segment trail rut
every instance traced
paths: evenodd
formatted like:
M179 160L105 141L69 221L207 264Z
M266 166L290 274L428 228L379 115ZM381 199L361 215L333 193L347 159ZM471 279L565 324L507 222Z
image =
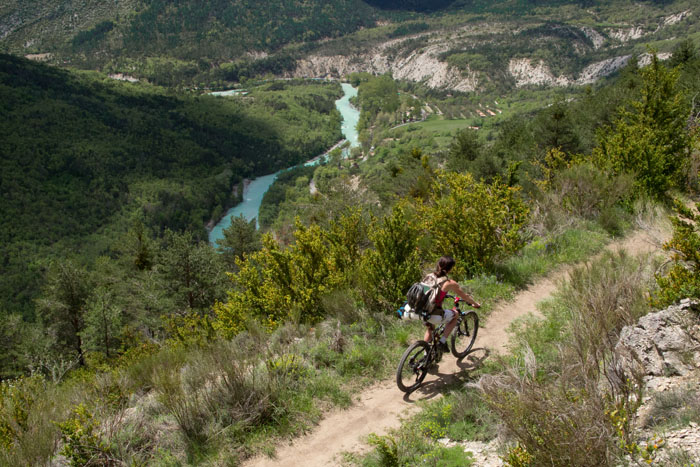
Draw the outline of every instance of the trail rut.
M337 465L341 462L339 455L344 452L363 452L367 450L366 439L371 432L380 435L400 426L402 418L418 409L415 402L439 397L446 386L460 379L468 380L469 370L477 367L481 361L492 354L505 352L509 338L507 332L508 326L515 320L530 313L538 315L536 304L553 293L558 282L566 278L573 265L558 269L533 283L530 287L518 293L511 301L499 303L485 323L481 323L476 343L476 349L460 362L449 355L444 357L437 370L430 372L420 388L408 396L401 393L393 380L381 382L364 391L353 406L345 410L335 410L328 414L309 434L277 448L275 458L257 457L246 462L243 467L307 467ZM623 249L634 255L651 252L660 249L659 241L645 232L639 230L628 237L613 242L605 248L612 251Z

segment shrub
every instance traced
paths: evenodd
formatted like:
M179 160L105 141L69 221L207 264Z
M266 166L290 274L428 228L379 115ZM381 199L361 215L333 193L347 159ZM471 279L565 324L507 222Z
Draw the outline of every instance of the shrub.
M22 432L27 431L28 425L29 414L40 391L44 390L46 384L43 378L37 375L17 379L16 380L4 381L0 383L0 447L7 450L11 449Z
M580 388L580 378L572 379L561 376L551 382L539 380L538 368L532 356L526 366L513 368L499 376L482 378L481 384L488 406L497 413L509 433L529 456L531 465L551 465L552 460L556 459L556 465L571 466L610 465L609 453L615 450L615 431L605 414L605 404L602 395L592 383Z
M661 308L684 298L700 298L700 216L683 205L680 201L676 201L675 206L677 217L672 217L673 229L673 236L664 246L664 250L672 252L673 264L667 274L656 276L659 289L651 301L654 306ZM700 209L700 203L696 205L696 209Z
M158 399L175 419L182 433L190 443L200 443L206 441L206 434L204 430L208 416L200 389L202 382L188 385L183 379L185 369L178 371L171 371L171 369L157 369L153 377L155 387L158 392Z
M379 458L380 465L384 467L400 467L397 443L391 436L378 436L372 433L369 437L369 444L375 447Z
M695 389L691 387L685 388L677 388L673 390L661 392L654 394L651 405L651 409L648 413L644 423L644 427L657 429L661 428L668 428L672 429L686 426L691 422L696 423L700 422L700 393Z
M610 209L619 202L629 197L632 192L632 177L626 174L611 176L588 163L573 165L557 173L552 181L550 193L554 193L556 199L560 200L562 206L571 213L583 219L593 220L599 217L605 211Z
M634 414L641 400L641 378L631 370L621 367L613 351L619 332L624 325L633 323L648 310L644 295L652 283L652 268L646 260L634 259L622 253L607 253L592 263L572 270L569 281L561 286L556 297L557 304L546 316L545 323L531 322L530 327L544 327L543 332L532 332L529 328L522 333L521 360L501 374L482 378L481 387L489 407L497 413L521 450L508 454L514 465L528 465L524 462L518 463L517 458L528 459L531 465L550 465L554 458L558 465L612 465L624 454L647 459L655 454L639 447L632 438ZM549 339L549 346L559 344L556 361L543 368L528 344L528 339L533 339L533 346L543 337Z
M429 200L419 207L419 214L424 220L424 226L432 241L432 250L436 255L451 254L457 261L457 269L454 273L474 273L492 267L495 261L519 250L524 244L522 230L527 220L529 210L523 201L518 197L518 188L509 187L497 181L490 184L475 181L469 173L462 174L446 172L439 173Z
M263 236L262 249L236 261L240 271L230 275L234 288L228 292L228 302L215 304L215 310L218 318L214 325L228 337L241 331L251 319L262 322L265 327L273 328L288 320L299 322L318 322L322 316L321 297L345 284L361 258L360 249L363 239L364 222L358 210L341 217L325 230L318 225L304 226L297 220L293 244L286 248L281 247L270 235Z
M543 179L536 182L542 192L538 194L538 200L550 222L560 228L567 223L565 217L572 216L579 219L597 221L611 234L620 234L624 226L624 220L630 217L621 207L634 196L634 177L626 173L613 174L596 166L582 156L566 154L556 148L550 150L539 165L543 173ZM556 213L561 213L558 220Z
M393 208L392 213L380 221L373 219L369 237L375 249L366 252L362 265L362 295L365 302L370 309L383 310L388 313L393 311L397 304L403 301L406 293L411 284L420 278L420 259L418 250L419 232L416 223L407 216L404 208L398 205Z
M61 439L64 444L61 452L70 462L72 466L113 465L113 461L109 447L101 438L99 431L99 425L92 414L83 403L73 409L73 416L64 422L58 424L61 431Z

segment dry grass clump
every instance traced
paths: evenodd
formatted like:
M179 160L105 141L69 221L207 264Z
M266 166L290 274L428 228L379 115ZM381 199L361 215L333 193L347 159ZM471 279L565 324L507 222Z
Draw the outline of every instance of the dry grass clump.
M508 432L518 443L519 456L509 456L511 460L518 458L521 465L561 465L572 466L613 465L625 454L638 454L631 436L632 415L639 405L641 382L640 377L619 364L613 351L620 329L648 311L646 294L653 283L653 269L648 258L636 259L622 253L605 253L601 258L571 272L569 280L560 287L557 297L566 313L553 315L564 321L557 360L545 366L548 371L544 372L527 344L519 361L500 374L482 378L481 387L488 405L499 415Z
M191 443L200 444L210 440L221 428L234 426L240 429L247 426L263 424L279 411L282 392L294 386L295 381L304 368L295 357L268 359L266 364L260 364L259 355L240 347L234 342L217 342L214 348L193 350L187 363L177 371L167 368L155 370L153 377L153 385L163 406L174 417L187 440Z

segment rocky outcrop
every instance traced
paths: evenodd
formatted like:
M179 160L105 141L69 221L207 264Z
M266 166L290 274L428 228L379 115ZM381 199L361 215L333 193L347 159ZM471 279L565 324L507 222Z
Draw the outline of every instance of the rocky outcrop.
M646 66L650 64L652 60L652 54L646 53L640 55L638 61L638 65L642 67ZM671 58L672 54L670 53L657 53L657 58L662 61Z
M358 54L347 56L340 55L326 56L313 55L299 61L297 67L290 77L341 77L351 73L360 72L368 72L378 74L390 72L395 78L424 83L431 88L447 88L459 91L467 92L476 90L478 85L477 75L469 70L461 71L451 67L445 62L439 60L438 55L446 50L446 46L442 44L433 44L421 49L415 50L402 57L393 58L387 50L388 47L381 47L378 51L368 54Z
M662 447L655 459L655 465L664 465L673 453L683 452L685 456L695 459L700 459L700 425L691 421L685 425L661 432L651 421L655 418L654 411L662 394L691 394L700 395L700 327L699 304L690 300L684 300L679 304L641 318L637 325L625 327L621 333L616 350L624 365L633 366L644 374L644 384L643 397L635 418L635 424L639 426L636 437L641 445L652 444Z
M584 34L591 42L595 50L599 49L603 45L605 41L605 37L593 28L589 27L581 27L581 30Z
M577 80L577 84L583 85L593 83L601 78L609 75L617 71L621 68L625 66L631 57L629 54L624 56L614 57L609 59L594 63L583 69Z
M685 11L672 15L665 17L663 22L663 26L670 26L679 23L692 14L691 10L685 10Z
M114 74L109 74L108 77L112 79L134 83L139 81L139 79L132 76L121 73L116 73Z
M563 76L555 77L542 60L535 63L529 58L510 59L508 69L509 73L515 78L517 87L532 85L567 86L571 84L570 80Z
M541 59L525 56L521 52L504 62L499 58L488 71L479 68L483 61L470 67L468 56L471 52L478 56L481 44L489 44L492 48L501 42L507 44L529 28L523 26L517 27L510 23L484 22L470 24L449 30L435 31L398 38L375 44L363 51L352 54L334 53L330 55L321 53L308 56L299 61L295 70L285 77L326 77L339 78L355 72L367 72L375 74L391 73L395 78L423 83L434 89L446 89L467 92L476 91L488 81L503 77L488 74L507 72L514 80L517 87L530 86L551 86L556 87L591 84L618 71L628 63L631 55L617 55L614 49L625 43L645 37L652 37L656 30L679 23L692 14L689 10L658 19L657 25L636 25L599 28L584 25L574 26L577 37L571 45L578 56L585 57L595 50L598 57L604 49L609 51L608 58L590 64L579 70L558 75L553 72L550 64ZM458 69L449 65L445 59L445 52L464 53ZM533 43L553 44L550 37L546 35L532 37ZM662 53L659 58L666 58Z
M632 365L635 359L640 365L645 376L661 376L684 375L700 367L700 321L697 315L691 310L698 305L688 300L684 300L679 304L658 312L649 314L641 318L635 326L627 326L621 331L616 351L628 365Z
M645 35L644 30L639 26L633 26L629 28L623 28L609 29L605 30L609 37L616 39L621 42L624 43L641 38Z

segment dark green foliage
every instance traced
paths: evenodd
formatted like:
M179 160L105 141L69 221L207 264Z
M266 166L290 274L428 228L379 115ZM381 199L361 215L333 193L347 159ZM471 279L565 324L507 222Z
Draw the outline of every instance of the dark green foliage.
M92 281L85 269L68 260L53 263L50 269L42 297L38 303L38 310L40 318L55 336L58 348L77 358L81 365L85 364L82 334L85 327L85 315L87 311L87 302L92 290Z
M115 355L119 347L122 330L125 323L123 322L124 316L123 310L118 305L118 299L112 287L102 286L95 289L87 303L85 317L85 327L82 333L85 344L88 349L103 353L108 360Z
M354 31L358 28L372 24L374 16L372 9L358 0L343 0L330 3L318 1L278 0L263 2L233 2L222 0L211 0L204 2L189 0L168 1L156 0L151 2L130 21L123 30L125 45L131 54L159 52L168 48L172 56L183 58L209 57L214 58L232 58L247 50L275 50L288 43L314 40Z
M630 172L635 174L637 185L652 197L662 198L671 187L684 188L692 144L691 136L687 129L689 113L689 104L678 87L679 71L669 69L659 62L655 54L649 66L640 70L643 81L639 99L630 103L629 108L622 109L613 127L605 129L600 135L600 144L596 151L596 155L601 165L616 174Z
M0 55L0 107L4 116L0 123L0 183L3 203L0 212L0 242L4 246L0 254L0 308L32 318L31 301L40 287L41 265L35 258L60 257L64 252L80 248L83 255L93 258L108 251L109 241L126 230L133 211L141 211L139 222L159 236L167 229L194 231L197 238L205 238L204 224L232 204L231 186L237 181L301 162L321 152L340 138L337 112L332 108L339 86L320 83L289 82L286 91L264 92L256 102L210 97L174 97L150 86L125 84L91 74L75 74L8 55ZM133 262L141 269L148 269L153 260L141 233L135 230L132 245ZM85 237L96 233L108 239L84 244ZM277 101L287 106L287 110L274 110ZM109 223L113 228L100 232Z
M301 188L308 191L308 184L316 169L316 166L306 166L304 165L281 172L265 194L264 194L259 213L259 221L262 228L270 227L279 214L280 204L285 200L287 189L296 186L301 180L305 180L305 186Z
M102 40L106 35L110 31L114 28L115 24L111 21L103 21L98 24L89 30L81 31L75 35L72 41L73 46L77 47L90 42L96 42Z
M674 67L690 63L698 57L697 49L694 42L690 39L685 39L678 43L674 48L672 52L672 56L669 62L669 67Z
M568 153L574 153L578 152L582 149L571 112L572 109L559 102L539 112L533 123L534 127L534 137L539 147L545 151L553 148L557 148Z
M255 218L250 221L246 220L241 213L241 216L231 218L231 225L223 231L224 238L217 240L218 249L223 255L229 269L234 271L236 259L242 259L244 255L258 250L262 247L261 240L261 235L257 228L257 222Z
M452 4L455 0L364 0L366 3L382 9L397 10L431 11L439 10L447 7Z
M482 149L482 145L479 139L477 131L468 128L458 132L451 145L449 151L448 170L459 172L468 170L471 164L479 155Z
M293 71L296 66L296 58L288 53L280 53L272 56L253 61L249 60L238 61L230 64L224 64L221 68L222 78L228 81L237 82L258 76L262 76L268 73L280 75L288 71Z
M362 112L357 128L364 129L369 127L371 121L375 118L378 113L383 112L391 114L397 110L399 106L398 88L395 81L388 75L384 75L377 77L370 77L359 85L358 96Z
M224 296L224 283L226 279L224 275L220 257L211 246L203 242L196 242L192 234L188 232L180 234L171 231L167 231L164 238L164 248L161 254L161 264L158 271L167 286L168 295L172 298L176 311L195 311L201 313L208 312L213 303Z
M393 32L389 34L389 37L398 37L413 34L419 33L425 31L429 29L429 25L424 22L410 22L408 23L404 23L396 27Z

